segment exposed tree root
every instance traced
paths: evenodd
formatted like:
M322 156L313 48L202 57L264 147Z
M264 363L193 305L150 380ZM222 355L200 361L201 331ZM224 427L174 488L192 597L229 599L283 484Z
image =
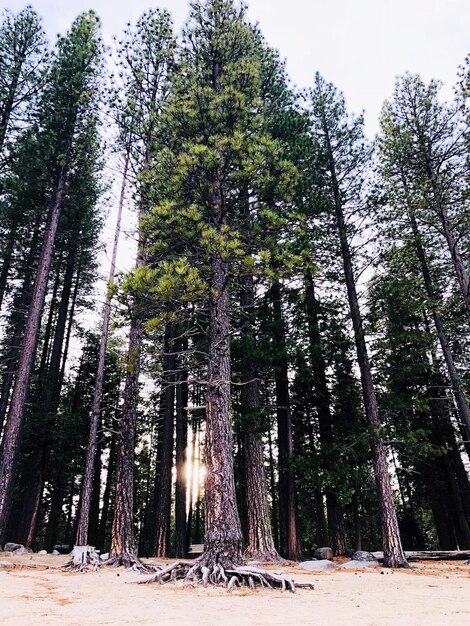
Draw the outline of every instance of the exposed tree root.
M279 588L283 591L288 590L294 593L297 588L303 588L314 589L313 583L297 583L287 576L250 566L233 566L223 567L220 562L216 562L211 565L207 564L207 560L202 557L194 563L180 561L158 570L155 574L135 581L139 584L147 584L157 582L161 584L174 580L183 580L189 585L201 584L205 587L209 584L226 587L230 593L236 586L246 586L253 590L258 586L271 589Z
M142 561L133 553L126 552L118 555L115 555L102 562L101 565L116 568L121 566L127 569L141 573L147 573L155 569L155 566L146 564Z
M65 571L72 571L76 570L85 573L89 567L92 567L93 571L97 571L101 563L99 556L94 547L90 546L74 546L71 555L71 559L61 568Z

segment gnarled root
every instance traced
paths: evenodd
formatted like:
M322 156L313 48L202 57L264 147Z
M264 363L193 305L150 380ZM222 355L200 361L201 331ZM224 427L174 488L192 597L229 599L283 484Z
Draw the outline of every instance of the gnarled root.
M156 582L161 584L173 580L183 580L190 585L201 584L205 587L209 584L226 587L230 593L236 586L246 586L253 590L258 586L271 589L279 587L282 591L288 590L294 593L297 588L303 588L314 589L313 585L309 583L296 583L291 579L281 574L268 571L249 566L230 566L225 568L218 562L209 565L206 559L200 558L194 564L185 562L177 562L159 570L154 574L136 581L139 585Z
M155 569L154 566L148 565L143 562L133 553L127 552L118 555L114 555L108 559L100 563L105 566L116 568L121 566L127 569L141 573L147 573Z
M243 584L254 590L257 585L271 589L275 588L279 588L283 591L288 590L294 593L297 588L301 588L314 589L313 584L307 583L297 583L290 578L281 574L249 566L240 566L234 569L226 570L226 574L231 577L228 586L229 593L237 585L242 586Z
M87 571L90 566L92 567L93 571L97 571L97 570L101 563L98 554L93 546L74 546L71 555L71 559L61 568L65 571L70 571L77 570L83 573Z
M165 568L159 568L155 567L156 573L136 581L139 584L146 584L156 582L162 584L171 580L184 579L192 565L185 562L177 562Z

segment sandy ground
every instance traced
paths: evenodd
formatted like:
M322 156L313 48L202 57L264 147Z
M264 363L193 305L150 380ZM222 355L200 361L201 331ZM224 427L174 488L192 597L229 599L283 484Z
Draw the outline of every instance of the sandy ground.
M330 573L308 573L297 568L281 568L296 580L315 583L315 591L300 590L295 594L266 590L253 592L237 589L230 595L221 588L182 588L180 584L156 585L136 585L131 583L138 578L137 574L120 570L102 570L96 573L64 573L58 569L65 560L62 556L25 555L14 559L4 559L0 554L0 560L14 562L16 566L10 570L0 569L0 624L17 626L41 624L45 626L118 625L143 625L221 626L242 625L256 626L317 625L425 625L470 624L470 566L462 563L420 563L410 572L384 570L380 567L367 571L334 571Z

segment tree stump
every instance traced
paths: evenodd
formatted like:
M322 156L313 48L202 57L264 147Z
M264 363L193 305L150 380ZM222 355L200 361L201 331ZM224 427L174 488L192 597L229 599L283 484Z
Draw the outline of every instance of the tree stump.
M71 559L62 568L66 571L78 570L85 573L90 565L95 572L100 565L100 560L98 554L93 546L74 546L74 547L71 553Z

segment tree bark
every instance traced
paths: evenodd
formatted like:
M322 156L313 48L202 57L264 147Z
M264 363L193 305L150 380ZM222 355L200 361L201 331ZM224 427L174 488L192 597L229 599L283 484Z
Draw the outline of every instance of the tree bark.
M325 119L323 119L323 130L325 137L328 165L331 182L336 221L339 238L350 311L353 327L366 416L369 423L374 472L378 496L384 555L384 566L389 567L409 567L404 555L388 472L386 452L383 440L380 434L381 425L374 386L358 299L355 280L351 253L347 235L347 228L344 216L340 190L336 172L336 166L330 140L329 130Z
M176 557L185 557L187 553L186 536L186 502L187 480L187 460L188 418L187 408L188 404L188 371L183 367L179 373L176 391L176 469L175 506ZM183 353L187 342L183 340L180 344Z
M236 566L242 562L243 541L240 522L236 504L230 413L230 379L231 375L229 338L230 334L228 274L227 262L216 252L211 259L210 303L209 358L207 372L206 426L204 453L206 470L205 485L205 535L203 561L209 566L219 562L225 567Z
M333 473L335 469L335 463L336 459L332 458L334 441L333 422L330 406L330 395L327 383L326 372L326 366L323 354L318 315L319 304L316 298L312 272L307 270L305 276L305 285L306 305L309 335L310 360L312 369L314 392L314 398L317 413L320 438L320 444L323 449L323 457L326 462L326 473ZM342 508L338 494L330 487L326 487L325 492L327 507L328 530L329 538L328 543L331 547L335 556L341 556L347 554L347 544L344 526L344 517Z
M22 339L28 311L31 301L34 282L34 273L36 269L36 257L38 253L38 249L40 232L40 222L39 217L33 225L33 234L30 243L29 248L22 271L23 275L23 280L20 292L14 295L11 308L12 310L8 323L10 328L9 336L11 337L9 350L8 350L2 375L2 380L0 400L0 432L7 414L11 390L14 382L17 366L17 362L21 347Z
M143 327L141 320L134 315L131 324L128 347L127 366L122 413L119 431L116 472L115 505L111 536L110 558L117 558L122 565L129 567L136 561L136 551L134 533L134 521L133 486L135 451L135 440L139 391L140 358Z
M68 255L58 310L56 323L48 367L43 380L43 393L39 403L39 410L42 418L35 428L34 438L35 444L25 471L27 479L26 490L23 496L24 504L21 516L21 523L28 529L22 541L26 547L31 548L35 542L44 485L46 468L48 464L51 450L51 437L59 404L61 387L60 373L61 359L68 311L77 250L76 246L72 243ZM47 359L46 354L50 350L44 349L43 367L46 368ZM49 330L45 335L52 335L52 321ZM50 304L52 309L55 296ZM27 503L34 503L32 508ZM47 336L45 342L49 343Z
M0 546L4 541L4 535L11 503L11 496L26 403L37 347L39 330L53 253L54 245L63 198L66 178L69 164L71 146L69 144L66 158L61 166L55 190L54 200L50 210L43 244L24 333L21 351L19 356L17 372L0 451Z
M415 217L411 209L408 209L408 215L413 236L413 240L418 259L420 263L425 289L428 297L435 326L442 351L453 390L455 399L465 432L467 440L470 440L470 411L459 377L443 322L439 312L439 301L435 292L421 237Z
M262 439L260 408L260 395L257 369L253 357L255 346L254 313L255 299L253 274L245 274L242 279L241 306L245 318L242 333L248 345L248 358L242 360L242 375L241 398L242 421L244 429L244 461L246 492L247 532L247 543L244 554L245 558L260 561L276 561L280 558L274 545L269 516L267 497L267 484L264 463L264 449Z
M158 488L156 496L155 525L155 540L154 553L156 557L167 557L170 531L171 496L175 413L175 403L176 359L174 329L173 324L168 324L165 332L164 347L164 362L161 394L162 396L161 431L159 435L160 445L159 444L160 457L157 461L157 482Z
M116 269L116 262L121 223L122 213L124 203L130 155L128 149L126 156L120 194L110 270L102 322L96 379L90 415L90 425L84 472L82 479L79 508L79 518L75 546L85 546L88 542L88 534L90 511L93 488L93 477L97 443L98 424L100 419L107 343L110 319L114 280Z
M301 556L300 544L297 536L295 491L294 476L291 459L293 453L292 430L288 374L288 365L286 347L285 326L282 313L281 302L281 292L279 283L275 282L271 290L273 304L274 324L274 340L279 351L279 355L275 373L275 383L278 441L279 487L279 507L280 547L281 555L291 560L298 560Z

